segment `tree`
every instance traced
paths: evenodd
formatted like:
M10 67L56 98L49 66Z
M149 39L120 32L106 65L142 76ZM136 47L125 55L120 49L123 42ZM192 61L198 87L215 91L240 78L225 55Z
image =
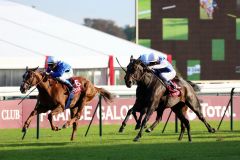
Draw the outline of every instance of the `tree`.
M121 38L125 39L128 37L125 34L124 29L115 25L115 22L110 20L98 19L93 19L85 18L84 21L84 25L90 27L104 32L118 37Z
M124 32L127 38L127 40L134 42L136 38L135 30L135 26L132 26L132 27L128 25L124 28Z

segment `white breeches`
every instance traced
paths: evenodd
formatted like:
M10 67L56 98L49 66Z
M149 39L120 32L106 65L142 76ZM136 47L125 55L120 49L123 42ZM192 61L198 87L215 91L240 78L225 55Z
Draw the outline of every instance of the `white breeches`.
M168 81L173 79L176 75L176 71L174 70L170 71L172 72L163 72L159 74L161 75L159 75L161 79L165 80L163 81Z
M58 78L64 82L68 79L72 77L73 77L73 71L72 68L69 72L65 72L61 77Z

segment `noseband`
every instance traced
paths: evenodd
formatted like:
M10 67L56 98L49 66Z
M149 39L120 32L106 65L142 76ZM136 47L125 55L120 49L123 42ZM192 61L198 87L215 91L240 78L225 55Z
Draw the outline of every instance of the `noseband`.
M143 73L140 78L135 78L135 75L134 77L135 74L131 74L130 76L134 81L138 81L142 80L146 73L145 71L144 73L144 68L139 64L137 65L140 65L142 67L143 71ZM140 70L140 67L137 66L137 69L134 71Z

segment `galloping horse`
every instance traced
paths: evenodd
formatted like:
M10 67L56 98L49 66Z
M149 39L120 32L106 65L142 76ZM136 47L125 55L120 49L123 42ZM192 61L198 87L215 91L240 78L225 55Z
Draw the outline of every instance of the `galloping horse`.
M144 89L146 87L138 85L136 91L136 99L134 104L132 108L128 110L127 114L119 130L120 133L123 132L129 118L131 114L132 114L136 122L135 130L139 129L141 127L142 119L142 118L147 111L148 108L144 105L146 100L145 99L144 97L148 94ZM158 124L161 121L164 110L168 107L166 107L167 99L166 94L160 101L155 111L157 112L156 119L152 125L148 128L145 131L149 133L150 132L154 130L154 129ZM185 132L185 127L181 120L181 130L179 138L179 140L181 140L183 136L184 130ZM182 111L180 110L183 114L184 116L186 115L187 107L188 106L184 106L183 108L182 106ZM136 112L140 112L139 118L137 118ZM171 109L173 109L172 107Z
M145 126L151 115L157 108L160 103L164 97L168 97L167 102L165 106L167 107L171 107L177 116L181 121L186 128L187 128L189 141L191 141L190 126L189 122L186 118L183 113L182 108L185 104L194 112L205 125L208 129L209 132L215 132L215 129L210 126L206 121L201 112L201 107L198 99L193 89L190 84L180 77L174 80L181 88L181 96L178 97L164 96L167 92L167 89L163 82L146 66L139 60L131 57L130 62L127 68L125 79L126 86L130 88L135 82L137 85L141 85L145 87L145 92L147 93L144 97L144 104L147 109L146 114L142 123L140 130L138 134L133 141L138 141L142 134L143 129Z
M30 69L26 68L26 71L23 76L23 80L20 89L21 93L26 93L31 87L36 86L39 92L38 99L38 103L25 122L21 132L26 132L28 128L33 117L37 114L44 113L51 109L51 111L48 115L48 119L50 123L52 131L57 131L61 129L54 125L52 121L52 117L57 114L64 111L66 102L68 98L68 90L66 86L52 78L53 77L48 76L43 72L36 70L39 68ZM83 77L73 77L74 81L78 81L80 86L79 92L75 94L73 98L69 107L70 109L71 119L64 124L62 128L66 128L69 126L73 125L73 129L71 137L73 141L75 133L77 129L78 121L82 113L84 106L90 102L95 96L98 93L103 96L104 100L108 102L111 102L113 98L112 94L104 89L95 87L91 82Z

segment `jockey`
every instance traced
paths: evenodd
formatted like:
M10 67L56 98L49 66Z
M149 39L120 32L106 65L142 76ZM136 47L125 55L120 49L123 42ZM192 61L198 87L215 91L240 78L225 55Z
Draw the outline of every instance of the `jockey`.
M54 57L52 56L48 56L47 60L48 66L47 71L46 69L46 74L49 75L63 83L67 85L68 88L70 93L72 92L73 88L73 87L69 80L67 80L73 76L73 71L70 65L62 61L58 60Z
M204 9L207 14L209 18L212 18L213 13L215 8L217 8L217 4L216 0L200 0L200 6Z
M151 53L149 54L142 54L139 59L151 69L155 72L155 74L161 78L166 85L166 86L172 88L170 89L176 90L177 88L171 80L176 76L176 72L172 65L168 62L166 58L159 54L155 53Z

